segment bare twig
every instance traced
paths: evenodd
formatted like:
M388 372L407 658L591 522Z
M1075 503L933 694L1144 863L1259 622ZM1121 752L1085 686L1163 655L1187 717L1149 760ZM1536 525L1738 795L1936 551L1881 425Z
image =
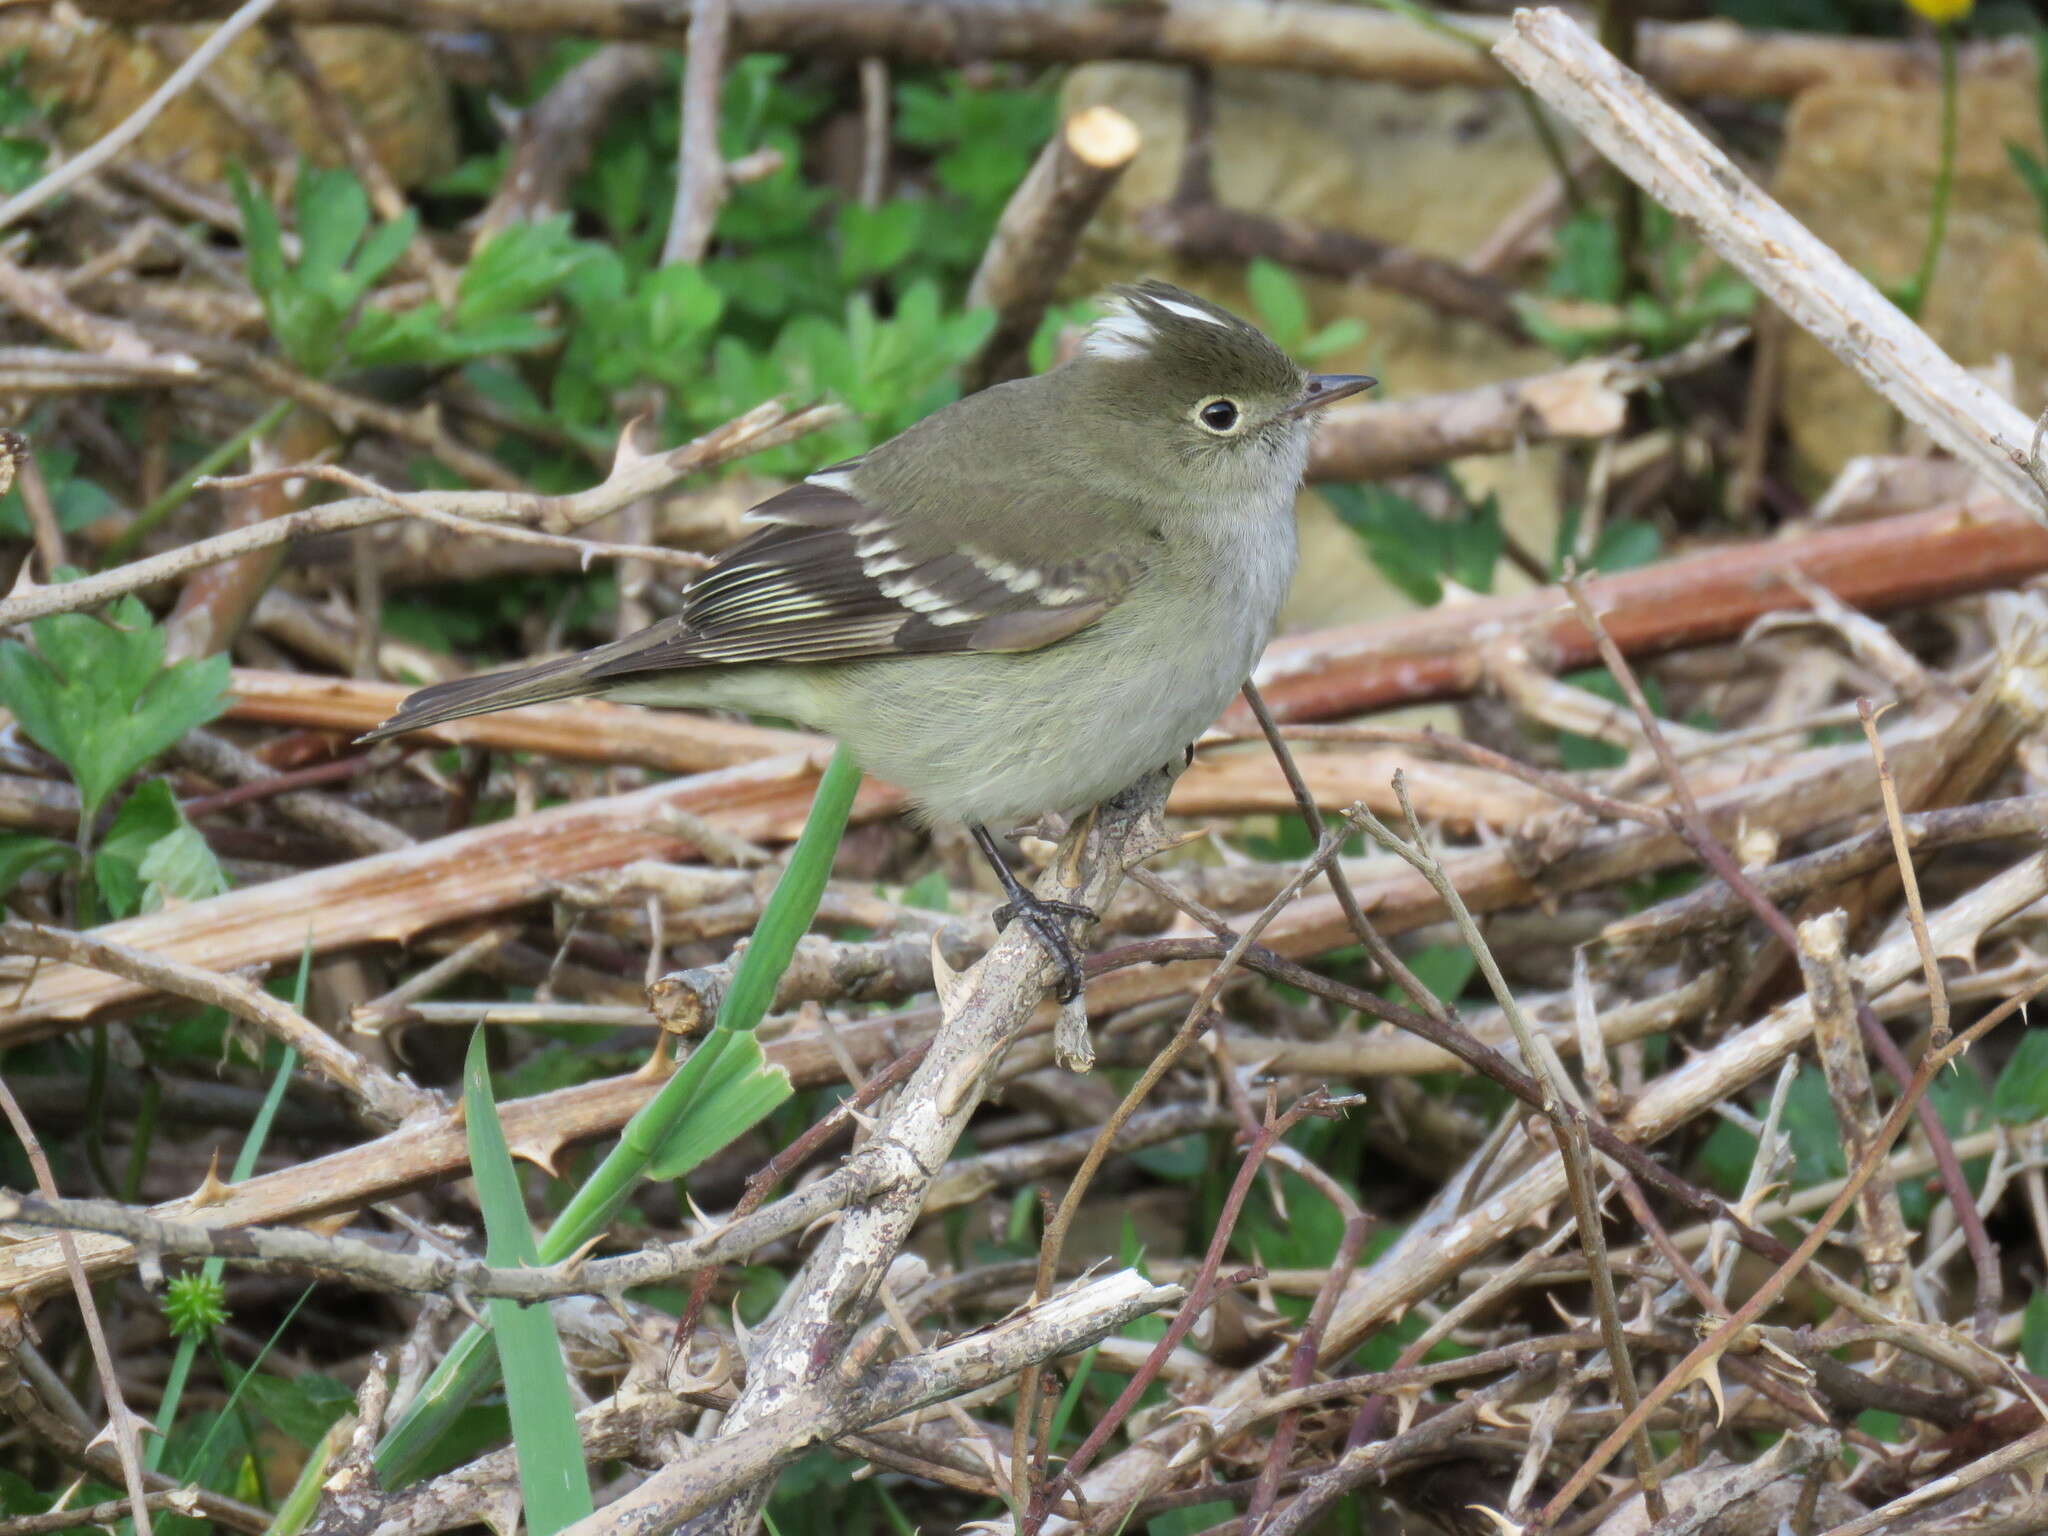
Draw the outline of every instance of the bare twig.
M439 1096L420 1089L365 1061L281 1000L242 979L171 960L99 937L36 924L0 922L0 954L28 955L103 971L138 984L222 1008L297 1050L306 1063L348 1094L369 1122L385 1128L396 1127L414 1116L440 1113L445 1107Z
M687 57L683 73L675 203L662 251L662 264L694 264L701 261L710 241L719 208L726 193L727 174L719 139L719 114L731 13L730 0L700 0L691 7L687 40Z
M114 1357L110 1351L89 1280L69 1232L61 1234L62 1249L105 1400L111 1433L119 1454L121 1470L127 1486L127 1507L139 1536L149 1536L152 1527L135 1418L127 1407ZM4 1079L0 1076L0 1109L30 1162L37 1185L46 1198L57 1198L57 1186L39 1140Z
M1617 167L1702 235L1719 253L1938 443L1970 464L2019 504L2042 516L2043 495L2015 458L2032 425L1985 382L1964 370L1864 277L1765 194L1679 113L1558 9L1521 11L1493 51L1505 66L1591 140Z
M492 491L413 493L413 502L479 521L529 519L556 533L585 525L689 474L785 443L840 418L838 406L819 406L793 411L781 402L770 402L676 449L648 456L622 442L612 473L603 484L570 496L550 497ZM404 516L381 497L342 501L273 519L64 584L31 588L0 601L0 629L50 613L84 610L199 568L311 535L362 527Z
M1141 146L1138 130L1130 119L1112 107L1098 105L1072 114L1055 132L1007 204L970 284L968 304L995 310L995 327L965 372L965 387L971 390L1022 375L1027 369L1027 350L1059 282L1074 259L1081 233Z

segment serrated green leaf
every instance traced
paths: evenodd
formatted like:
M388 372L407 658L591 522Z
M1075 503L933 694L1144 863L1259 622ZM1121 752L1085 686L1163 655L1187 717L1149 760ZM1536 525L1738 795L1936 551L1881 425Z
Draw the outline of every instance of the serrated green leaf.
M503 1369L527 1527L532 1536L548 1536L592 1512L593 1504L562 1351L548 1306L494 1298L489 1304L492 1332ZM486 1225L488 1262L497 1267L537 1265L537 1246L491 1087L483 1028L473 1033L464 1069L464 1109L471 1164Z
M82 614L55 615L33 622L34 652L17 640L0 643L0 703L12 712L28 737L67 765L79 787L83 817L88 825L115 787L191 729L217 716L226 706L229 663L226 657L191 658L165 669L163 634L138 602L129 597L113 605L108 621Z
M647 1166L647 1177L666 1180L681 1177L746 1133L792 1095L793 1089L786 1068L768 1063L755 1033L740 1033L716 1056L696 1096L685 1108L680 1119L660 1141Z

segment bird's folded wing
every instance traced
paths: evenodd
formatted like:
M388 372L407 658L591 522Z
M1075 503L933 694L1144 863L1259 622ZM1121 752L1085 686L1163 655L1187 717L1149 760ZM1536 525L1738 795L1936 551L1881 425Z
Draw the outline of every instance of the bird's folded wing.
M1029 564L954 540L945 540L820 479L845 480L835 473L800 484L756 507L748 516L762 528L729 550L688 589L683 613L589 657L591 682L672 668L741 663L794 663L957 651L1018 651L1035 649L1083 629L1114 607L1143 572L1134 561L1105 553L1085 553L1055 563Z

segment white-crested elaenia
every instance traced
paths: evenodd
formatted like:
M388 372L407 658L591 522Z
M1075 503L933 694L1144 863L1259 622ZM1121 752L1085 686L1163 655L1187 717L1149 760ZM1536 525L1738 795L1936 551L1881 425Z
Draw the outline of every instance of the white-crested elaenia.
M786 718L838 737L865 770L902 787L928 815L967 822L1005 884L1009 905L1060 961L1063 998L1079 988L1081 971L1062 910L1031 897L1009 873L986 827L1088 809L1177 757L1222 712L1271 637L1297 561L1293 509L1316 409L1370 386L1363 376L1308 376L1254 326L1174 286L1150 282L1119 290L1072 360L1041 375L996 385L940 410L874 450L819 471L746 514L757 528L690 583L680 612L620 641L544 665L425 687L366 740L527 703L589 695L648 705L727 707Z

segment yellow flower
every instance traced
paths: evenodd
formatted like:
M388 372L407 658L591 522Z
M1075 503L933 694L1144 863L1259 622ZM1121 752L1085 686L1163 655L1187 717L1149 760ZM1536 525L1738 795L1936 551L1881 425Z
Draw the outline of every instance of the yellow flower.
M1905 0L1911 9L1935 25L1945 25L1967 18L1973 8L1974 0Z

